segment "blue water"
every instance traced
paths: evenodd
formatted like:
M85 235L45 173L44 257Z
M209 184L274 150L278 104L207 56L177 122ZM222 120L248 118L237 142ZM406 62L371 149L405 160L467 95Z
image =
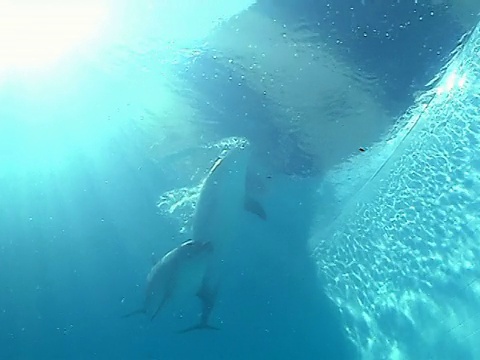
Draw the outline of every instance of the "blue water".
M447 62L449 55L469 26L459 20L454 7L411 2L307 1L259 1L223 23L205 40L191 45L200 49L194 57L179 57L166 64L163 51L153 39L146 52L138 51L135 41L113 45L95 59L82 57L37 78L14 71L0 83L0 200L0 359L325 359L448 358L477 359L476 347L452 329L473 313L477 299L472 283L479 277L475 265L468 271L447 268L448 280L441 282L427 271L445 267L459 254L447 251L442 264L434 250L452 245L439 239L454 237L455 228L429 228L424 222L417 232L401 225L415 223L416 215L400 211L375 192L389 193L389 185L398 187L399 197L415 188L424 197L435 190L416 183L409 167L404 173L386 172L397 165L384 166L387 185L378 177L366 184L365 197L351 203L338 200L338 182L324 180L362 146L369 151L414 103L414 96ZM188 238L192 204L167 215L156 203L169 190L197 186L219 153L211 144L230 136L246 137L252 142L255 194L267 212L266 222L247 212L241 212L234 257L229 258L211 322L221 330L177 334L180 329L195 323L199 310L196 298L184 308L163 312L153 321L141 316L125 319L121 316L141 306L146 277L153 262ZM355 138L364 123L335 127L323 112L335 112L353 106L347 95L327 109L321 107L323 97L312 100L300 79L315 78L323 65L319 60L295 63L298 42L312 49L322 45L338 62L337 81L357 87L363 101L377 104L387 116L378 130L367 121L377 113L363 113L369 141ZM385 289L395 298L412 288L441 301L455 316L436 329L430 313L423 308L428 301L397 311L384 307ZM476 228L454 211L459 236L467 251L465 263L479 258L472 242ZM428 169L444 169L443 162L417 160L423 176L436 176L436 191L454 177L467 189L475 187L456 173L449 178ZM334 144L341 152L322 151L313 145L344 131L346 141ZM262 63L260 71L252 65L285 39L287 46L273 63ZM430 157L434 142L407 140L398 152L422 148ZM437 236L425 246L409 243L418 234L428 240L432 230ZM371 239L391 237L399 241L393 250ZM420 201L416 210L428 216L443 216ZM406 264L417 277L390 268L390 263ZM278 37L263 39L266 24L280 24L272 30ZM246 35L252 47L241 47L235 28ZM389 164L409 163L396 152ZM146 23L155 23L155 12L146 11ZM368 178L361 161L355 176ZM477 336L472 324L466 331L473 343ZM456 135L469 140L477 135L475 125L471 133ZM131 23L142 23L140 13L131 13ZM402 253L407 247L423 261ZM411 182L396 184L406 172ZM352 172L340 182L348 188ZM327 236L333 240L326 245L317 239ZM460 196L445 200L465 204ZM148 33L138 38L148 43L149 39ZM291 119L303 111L300 122ZM464 302L467 316L458 310ZM323 138L308 139L311 132ZM440 140L448 142L447 130ZM222 32L230 37L218 41ZM444 352L433 353L437 345ZM450 300L451 291L459 296Z

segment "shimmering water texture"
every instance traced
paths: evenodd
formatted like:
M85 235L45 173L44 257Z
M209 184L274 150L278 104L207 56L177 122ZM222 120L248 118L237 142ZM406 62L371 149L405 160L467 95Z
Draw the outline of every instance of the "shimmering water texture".
M320 276L324 279L327 293L342 310L349 335L360 348L364 359L424 359L428 358L469 359L477 358L480 351L480 284L479 277L480 241L479 237L480 219L480 124L480 27L476 27L462 50L451 61L442 78L431 92L424 95L408 113L412 119L417 118L415 125L389 156L381 168L349 203L335 222L320 235L314 236L315 254Z

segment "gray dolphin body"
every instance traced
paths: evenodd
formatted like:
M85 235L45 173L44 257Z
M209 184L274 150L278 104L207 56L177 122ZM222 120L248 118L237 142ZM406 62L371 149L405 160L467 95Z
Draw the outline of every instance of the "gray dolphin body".
M147 288L143 307L124 316L125 317L141 313L149 315L153 319L167 303L177 296L182 295L191 296L196 295L201 302L201 311L199 323L181 331L182 333L203 329L218 329L209 324L209 319L214 307L223 269L222 264L229 255L233 241L238 233L241 213L245 209L255 214L262 219L266 219L266 214L261 205L246 195L247 169L250 156L249 142L241 139L238 145L224 152L214 163L203 183L195 209L192 231L194 241L189 241L168 253L158 262L152 268L147 278Z
M197 295L201 302L201 313L199 323L182 331L186 332L201 329L218 329L208 324L209 317L214 307L222 273L223 263L227 259L232 248L232 243L237 236L240 224L239 219L244 209L253 213L262 219L266 219L266 214L263 208L259 203L248 196L246 191L247 171L251 152L250 145L246 139L240 139L238 145L228 150L220 157L215 162L204 181L196 207L193 222L193 240L201 242L207 241L211 243L214 250L209 258L202 284L198 291Z
M189 240L183 243L178 247L169 252L153 266L147 277L147 283L144 304L142 308L125 315L122 317L129 317L136 314L147 314L153 320L165 305L174 298L184 296L195 295L202 286L204 276L213 248L210 242L201 242Z
M247 195L247 173L251 152L250 143L245 139L238 139L238 145L228 150L216 160L203 183L195 210L193 222L193 240L203 242L211 242L215 250L215 257L222 256L229 250L231 243L237 235L240 223L239 219L244 209L253 213L263 219L267 216L261 205Z

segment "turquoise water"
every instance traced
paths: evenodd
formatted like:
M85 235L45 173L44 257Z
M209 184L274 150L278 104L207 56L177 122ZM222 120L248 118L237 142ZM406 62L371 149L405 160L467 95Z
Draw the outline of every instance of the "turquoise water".
M479 359L479 313L478 170L479 28L474 28L480 8L472 2L425 1L384 3L352 0L339 3L272 1L207 2L201 6L178 2L87 2L81 5L4 8L0 38L6 45L0 63L0 359ZM147 316L121 317L142 306L147 275L155 262L195 234L195 216L202 219L203 231L215 238L214 251L222 247L221 266L212 277L220 280L209 322L220 329L177 333L198 321L202 304L194 294L170 302L152 322ZM248 166L228 156L240 137L250 141ZM265 210L265 216L242 208L244 196ZM214 169L220 158L220 168L231 167L226 176ZM197 200L202 196L208 200L202 208Z

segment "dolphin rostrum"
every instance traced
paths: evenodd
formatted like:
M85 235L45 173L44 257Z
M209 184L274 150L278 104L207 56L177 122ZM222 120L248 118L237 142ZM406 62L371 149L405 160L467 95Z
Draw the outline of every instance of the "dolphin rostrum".
M153 320L167 303L173 298L183 295L194 295L202 286L203 277L206 270L208 259L212 252L213 248L212 243L207 241L203 242L189 240L169 252L153 266L147 277L147 283L144 303L143 307L123 316L124 317L129 317L136 314L147 314Z

